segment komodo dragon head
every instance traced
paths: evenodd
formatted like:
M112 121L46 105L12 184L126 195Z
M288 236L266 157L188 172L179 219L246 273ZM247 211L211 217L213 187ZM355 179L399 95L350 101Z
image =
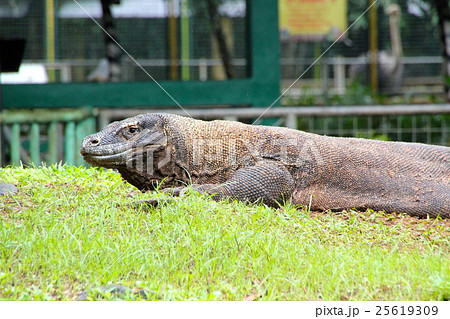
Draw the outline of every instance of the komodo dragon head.
M117 169L126 180L135 186L142 190L154 189L159 182L168 176L167 172L162 172L159 163L164 162L166 157L170 155L170 147L168 147L168 140L165 133L163 119L156 114L144 114L121 121L112 123L105 127L102 131L88 136L83 140L80 152L85 161L95 166Z

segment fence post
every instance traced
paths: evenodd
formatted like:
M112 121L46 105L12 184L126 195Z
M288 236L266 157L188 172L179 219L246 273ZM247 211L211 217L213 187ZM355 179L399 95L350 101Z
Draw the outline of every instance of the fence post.
M58 141L57 126L56 122L52 121L54 122L49 123L48 128L47 135L48 133L48 158L50 163L56 163L58 159Z
M345 86L345 68L344 59L342 56L338 56L335 60L334 69L334 82L336 93L337 94L342 95L340 94L345 94L346 89Z
M39 128L39 124L37 123L33 123L31 124L30 135L30 157L31 161L34 165L39 166L40 158L40 147Z
M11 164L15 165L19 165L20 163L20 127L18 123L14 123L11 127L11 136L10 140L11 146L10 144L11 156Z
M65 132L65 141L64 145L65 149L65 155L66 163L69 165L74 165L75 161L75 155L74 151L75 145L75 123L74 121L70 121L66 123Z
M297 129L297 117L296 115L291 113L286 116L286 120L285 123L286 127L294 129Z
M2 122L0 121L0 159L0 167L2 167L4 163L5 161L6 163L6 159L4 159L4 155L5 156L3 152L6 152L3 150L6 150L6 141L4 135L4 127Z
M75 143L74 147L75 147L74 153L75 151L75 165L79 166L83 164L84 163L83 159L78 151L84 137L88 135L88 134L92 132L89 130L89 124L88 119L85 119L78 122L75 129Z

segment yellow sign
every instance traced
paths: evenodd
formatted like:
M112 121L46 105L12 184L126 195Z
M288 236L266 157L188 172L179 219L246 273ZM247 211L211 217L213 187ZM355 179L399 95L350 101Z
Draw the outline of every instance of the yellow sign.
M281 39L298 39L316 41L322 40L326 38L330 40L335 40L344 32L347 27L347 0L279 0L279 19L281 35Z

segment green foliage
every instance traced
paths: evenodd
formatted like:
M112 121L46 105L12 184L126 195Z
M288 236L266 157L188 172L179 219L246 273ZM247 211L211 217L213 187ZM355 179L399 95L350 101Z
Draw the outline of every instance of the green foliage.
M143 194L121 180L120 175L110 170L65 166L52 166L37 168L14 167L0 170L0 180L18 185L18 194L0 196L0 300L72 300L83 290L105 285L122 284L135 289L145 288L154 293L154 299L176 300L441 300L450 298L449 222L442 220L421 220L401 215L388 215L371 211L363 212L317 213L288 204L277 210L258 205L246 205L235 202L215 202L202 195L192 194L156 208L137 207L133 202L139 199L169 196L162 194ZM133 295L124 299L136 299Z
M346 89L346 93L343 95L336 95L332 96L329 100L329 105L367 105L376 104L380 102L381 96L374 96L371 90L368 86L362 84L358 81L353 81L350 86Z

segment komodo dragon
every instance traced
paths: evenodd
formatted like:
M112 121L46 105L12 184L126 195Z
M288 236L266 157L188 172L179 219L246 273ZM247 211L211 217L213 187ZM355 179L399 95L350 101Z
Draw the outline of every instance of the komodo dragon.
M227 198L250 202L260 201L269 206L276 206L278 202L289 200L294 204L310 206L312 210L328 210L369 209L391 212L405 213L420 217L450 217L450 148L415 143L389 142L352 138L327 137L286 128L250 125L229 121L203 121L170 114L142 114L107 126L101 131L85 138L82 144L81 153L85 160L95 166L117 169L124 179L142 191L152 190L158 187L173 188L175 194L180 194L188 183L193 183L196 190L208 193L216 200Z

